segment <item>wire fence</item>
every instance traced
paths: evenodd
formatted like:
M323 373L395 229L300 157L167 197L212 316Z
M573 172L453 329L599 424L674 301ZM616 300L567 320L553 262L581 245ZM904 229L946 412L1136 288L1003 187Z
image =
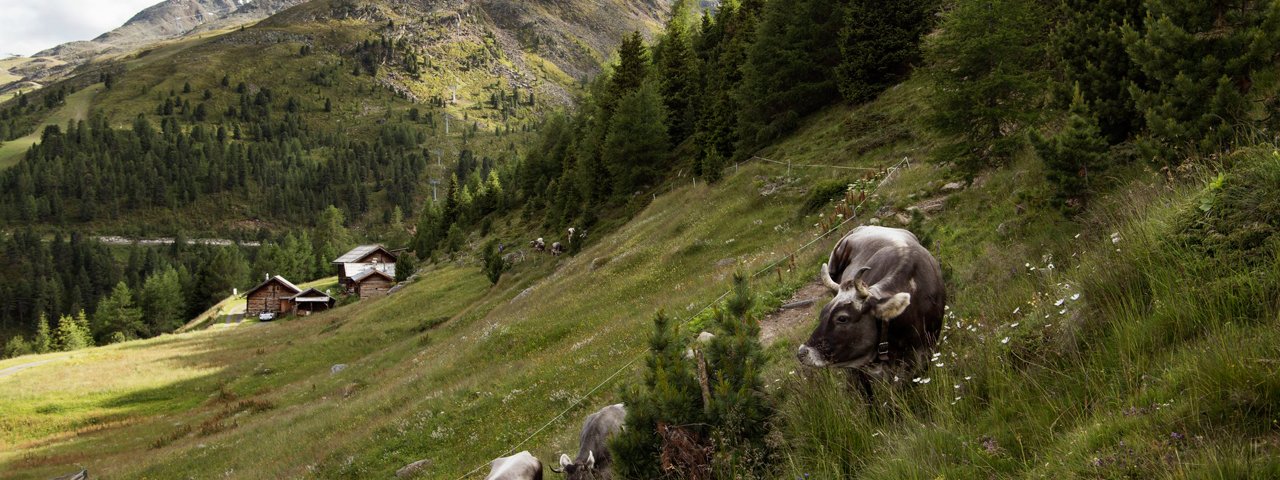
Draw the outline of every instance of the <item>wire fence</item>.
M638 361L644 358L644 353L640 352L594 387L556 415L498 457L506 457L517 451L536 436L554 424L624 372L630 369ZM811 240L748 276L754 278L766 273L816 244L842 228L857 217L855 213L838 224L824 231ZM842 167L825 165L791 165L794 166L854 169L868 171L887 171L871 192L877 191L885 184L905 165L909 165L909 158L904 158L891 167L885 168ZM676 323L677 327L683 327L723 301L732 291L732 287L697 312ZM463 480L487 466L491 463L486 461L456 479ZM854 212L859 212L867 197L865 197L854 207ZM752 158L780 164L788 164L757 156ZM638 349L643 351L643 346Z

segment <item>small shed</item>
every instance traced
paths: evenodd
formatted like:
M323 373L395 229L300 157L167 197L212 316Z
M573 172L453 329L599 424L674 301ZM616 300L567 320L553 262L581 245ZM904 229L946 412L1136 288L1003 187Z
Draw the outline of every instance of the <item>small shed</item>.
M326 310L333 308L337 301L330 295L315 288L310 288L297 294L289 299L297 312L312 312Z
M303 291L283 277L277 275L268 278L262 283L246 292L246 316L252 317L265 312L280 314L290 313L293 309L292 298Z
M374 269L370 269L362 272L351 278L351 290L362 299L387 295L390 289L395 282L395 278L380 270Z

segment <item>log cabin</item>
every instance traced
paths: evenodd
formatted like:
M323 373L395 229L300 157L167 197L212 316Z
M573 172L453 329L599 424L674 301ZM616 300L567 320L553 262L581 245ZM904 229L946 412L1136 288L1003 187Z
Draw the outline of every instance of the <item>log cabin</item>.
M264 312L269 312L278 315L289 314L293 309L293 299L297 294L302 293L301 289L279 275L268 278L262 283L246 292L246 305L245 316L254 317Z
M349 292L355 291L352 279L368 270L377 270L389 276L394 283L396 264L396 256L382 245L376 244L358 246L331 262L336 268L340 287Z
M387 295L390 289L395 282L395 278L380 270L374 269L368 269L351 278L351 291L362 299Z

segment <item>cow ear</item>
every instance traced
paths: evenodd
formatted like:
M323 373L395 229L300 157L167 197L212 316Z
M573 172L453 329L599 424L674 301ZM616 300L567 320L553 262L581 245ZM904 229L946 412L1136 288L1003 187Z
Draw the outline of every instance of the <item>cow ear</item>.
M897 317L903 313L910 304L911 297L910 293L905 292L901 292L878 303L875 307L875 316L883 320L887 321Z
M585 464L585 468L590 469L594 468L595 461L593 452L589 450L589 454L586 460Z
M567 454L561 454L559 461L561 468L567 467L572 464L572 460L570 458Z

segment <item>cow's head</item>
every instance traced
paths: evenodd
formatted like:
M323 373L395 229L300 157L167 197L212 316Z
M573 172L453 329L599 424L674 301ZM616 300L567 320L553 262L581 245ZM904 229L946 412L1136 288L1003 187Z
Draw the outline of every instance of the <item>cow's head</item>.
M567 454L562 454L559 459L560 469L552 468L553 472L566 474L566 480L585 480L595 478L595 460L593 452L588 451L588 456L583 462L573 462Z
M910 304L911 296L908 292L890 293L882 292L876 287L868 287L861 278L870 267L860 268L851 280L839 285L830 277L828 264L822 264L821 277L825 285L835 291L836 295L821 311L819 324L810 337L798 350L797 357L805 365L817 367L860 367L871 363L877 356L878 329L888 327L887 323L903 313Z

